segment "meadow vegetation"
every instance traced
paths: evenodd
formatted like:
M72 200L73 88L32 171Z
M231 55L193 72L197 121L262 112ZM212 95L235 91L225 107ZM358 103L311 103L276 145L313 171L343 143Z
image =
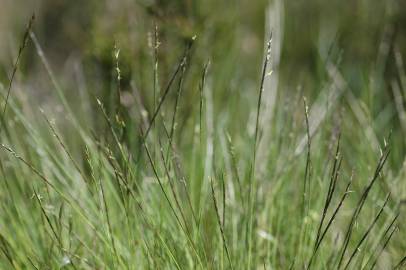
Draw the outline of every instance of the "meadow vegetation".
M405 269L406 260L405 202L406 198L406 119L405 102L406 96L404 21L399 1L359 1L346 7L338 0L325 5L319 1L237 1L150 1L90 1L82 5L42 0L42 5L18 10L22 3L9 4L10 14L37 11L36 17L9 17L10 25L10 46L2 44L0 59L1 128L0 135L0 269ZM381 16L372 17L379 10Z

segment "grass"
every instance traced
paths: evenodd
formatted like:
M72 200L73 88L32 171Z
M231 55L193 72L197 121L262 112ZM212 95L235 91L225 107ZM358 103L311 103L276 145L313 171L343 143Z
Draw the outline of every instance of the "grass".
M379 119L370 119L372 109L362 96L355 96L336 62L326 61L324 67L328 75L327 86L316 98L305 97L303 91L279 91L274 96L277 100L273 111L269 111L269 91L276 91L269 83L277 78L277 71L272 64L272 41L265 48L263 64L255 87L237 91L250 91L247 97L234 92L223 101L216 92L219 80L230 81L207 61L202 65L195 59L199 48L199 38L189 38L167 77L160 77L160 44L158 30L155 26L148 86L152 91L142 90L134 79L131 91L123 90L120 49L116 45L113 51L112 92L106 99L97 91L89 90L72 102L56 75L29 22L7 88L0 84L0 91L4 98L4 112L1 120L0 269L293 269L401 269L405 266L406 236L404 228L405 168L395 159L402 155L396 150L403 133L396 125L392 131L384 129L377 134ZM47 74L50 86L57 94L54 102L61 106L62 116L51 109L41 109L26 100L28 95L12 82L28 38ZM394 103L400 115L404 115L402 93L406 86L401 84L397 88ZM134 101L131 106L126 106L124 93L130 95ZM91 116L79 108L92 108Z

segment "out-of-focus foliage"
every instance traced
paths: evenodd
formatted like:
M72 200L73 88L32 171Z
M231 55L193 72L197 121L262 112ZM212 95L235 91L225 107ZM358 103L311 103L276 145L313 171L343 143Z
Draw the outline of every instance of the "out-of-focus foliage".
M212 74L219 74L212 81L215 91L215 106L221 109L231 95L239 99L247 95L253 96L252 87L257 83L264 42L270 32L268 11L273 2L263 0L253 1L243 0L237 1L193 0L175 1L118 0L110 1L89 0L78 3L74 1L50 0L25 1L3 0L0 12L0 78L7 79L26 23L32 12L37 15L34 29L54 69L68 89L75 87L75 74L70 74L73 66L79 67L88 88L104 100L110 98L114 92L115 64L113 55L115 46L120 49L120 68L122 76L122 91L131 91L131 82L137 87L145 100L152 105L153 51L154 30L157 26L160 45L158 53L160 79L159 84L161 88L165 85L187 42L196 37L193 53L193 65L189 73L190 79L186 83L195 82L200 75L200 68L210 60ZM394 81L401 82L395 54L403 56L406 49L406 5L404 1L393 0L383 1L343 1L299 0L295 1L282 1L281 23L277 26L282 33L279 41L282 46L278 61L279 83L284 92L295 93L300 87L306 96L315 98L329 80L325 64L330 61L338 67L353 94L365 102L371 113L371 119L377 118L389 103L394 108L395 103L391 88ZM29 46L20 66L23 75L30 79L34 98L48 103L49 90L41 79L44 72L39 61L35 61L35 49ZM399 123L395 115L376 129L379 135L379 130L398 129ZM191 101L197 99L197 91L186 91L185 96Z
M132 81L151 105L152 91L154 29L157 25L160 45L158 55L161 88L166 83L188 40L197 37L193 51L193 67L189 73L193 83L200 75L200 68L210 59L212 74L219 74L212 81L215 91L215 105L221 108L231 95L237 98L255 94L251 87L257 83L264 41L270 32L266 18L271 1L236 0L232 1L198 0L171 1L121 0L107 1L91 0L78 2L72 1L50 0L25 1L3 0L0 12L0 58L1 62L0 77L7 78L26 23L31 13L35 12L37 16L34 29L54 69L58 74L79 66L83 72L87 86L104 99L109 98L114 90L115 66L113 55L115 44L120 50L120 65L123 91L130 91ZM283 34L280 41L282 48L278 62L279 80L284 92L295 92L299 87L308 96L315 98L329 80L325 67L328 60L337 65L354 95L365 101L373 120L383 111L386 105L394 103L391 87L393 80L399 81L399 74L394 54L403 55L406 50L406 23L405 2L396 0L380 1L345 1L297 0L283 1L281 25L277 25ZM40 79L43 72L38 61L34 61L34 49L31 45L25 54L20 68L25 76L31 78L34 98L45 101L48 95L47 88ZM75 87L73 77L65 73L61 78L67 88ZM384 123L378 130L397 129L399 124L397 120ZM195 100L197 91L186 91L187 99Z

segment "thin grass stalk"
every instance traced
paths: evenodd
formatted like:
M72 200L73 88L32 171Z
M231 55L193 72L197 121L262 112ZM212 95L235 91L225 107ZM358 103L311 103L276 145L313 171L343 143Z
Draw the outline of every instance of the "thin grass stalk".
M390 194L388 194L383 205L376 216L373 221L367 229L360 240L352 253L349 258L347 263L344 268L344 270L348 269L348 266L349 268L351 262L359 250L360 247L364 241L370 233L373 228L381 215L385 207L389 200Z
M216 216L217 221L221 235L224 249L225 249L228 261L231 269L233 269L233 265L231 259L228 247L226 240L223 226L221 222L220 216L214 189L213 183L213 179L210 180L210 181L212 197L214 205Z
M346 232L344 241L341 250L341 255L339 256L338 265L337 267L340 268L350 240L352 234L353 228L354 225L359 215L362 210L366 200L373 185L375 183L379 176L387 159L389 155L389 150L387 149L386 148L380 157L373 177L367 187L365 188L363 193L357 204L352 216Z
M260 115L262 100L263 93L266 74L271 55L272 33L271 31L270 37L267 43L266 50L265 58L264 60L260 82L259 92L256 111L256 119L254 139L253 150L253 161L250 170L252 171L250 172L251 178L249 184L249 214L248 212L249 218L247 231L248 237L248 250L247 269L251 269L252 255L253 235L252 237L253 225L253 217L255 209L255 198L254 191L256 194L255 187L255 175L256 157L256 153L259 134L259 127Z
M7 93L3 110L2 118L5 119L5 116L9 98L12 86L14 79L20 60L22 54L26 46L27 46L29 34L33 25L35 18L35 14L32 14L27 26L21 43L19 49L16 60L14 64L12 72L11 77L8 84Z

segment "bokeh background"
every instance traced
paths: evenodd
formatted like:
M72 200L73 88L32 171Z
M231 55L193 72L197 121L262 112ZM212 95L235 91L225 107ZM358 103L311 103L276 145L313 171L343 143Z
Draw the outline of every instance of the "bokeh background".
M273 36L272 53L273 79L268 86L267 107L284 104L298 95L305 95L312 103L320 98L320 94L334 82L344 88L346 95L339 97L340 108L349 112L344 116L353 118L360 125L347 127L350 134L352 128L365 129L365 133L348 141L350 145L366 139L377 149L383 138L392 131L395 148L392 157L398 167L402 166L405 146L403 135L406 127L403 110L406 91L403 66L403 61L406 50L406 2L399 0L376 1L372 0L344 1L298 0L292 1L238 0L228 1L206 0L139 1L131 0L95 0L77 1L43 0L29 1L1 0L0 17L0 82L7 85L23 34L32 13L37 14L33 30L41 44L52 69L71 103L79 107L84 92L89 92L103 100L107 107L115 91L116 63L114 59L115 47L120 49L119 63L122 77L121 86L126 106L130 107L133 101L131 95L136 87L148 109L152 107L153 99L154 34L156 26L160 45L158 52L160 89L166 84L187 43L196 37L186 83L185 99L191 104L182 107L181 115L186 117L191 108L198 103L199 94L197 88L203 66L210 60L211 85L216 114L226 110L237 113L241 121L231 121L227 130L243 129L250 118L252 105L256 97L265 44L272 28ZM53 87L31 41L30 41L20 62L12 95L24 95L30 104L58 109ZM77 109L82 118L89 118L97 125L91 107Z

